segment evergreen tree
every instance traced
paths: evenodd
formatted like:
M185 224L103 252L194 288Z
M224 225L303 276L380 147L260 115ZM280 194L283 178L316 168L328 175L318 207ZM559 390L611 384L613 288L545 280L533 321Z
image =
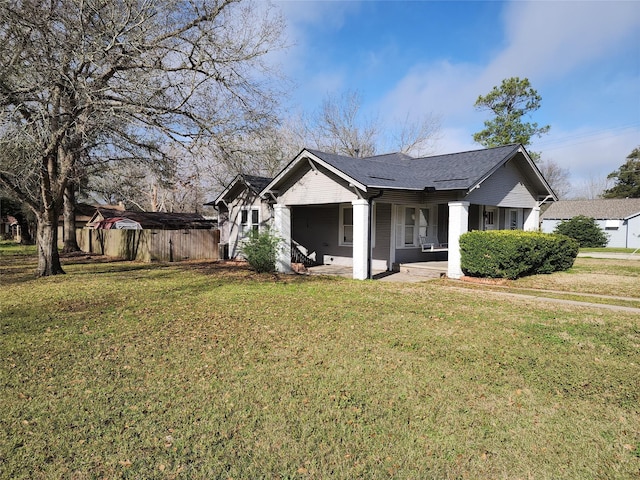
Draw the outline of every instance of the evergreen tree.
M605 191L602 196L604 198L640 198L640 147L636 147L627 157L627 161L617 170L608 175L607 179L616 179L615 185L611 188Z

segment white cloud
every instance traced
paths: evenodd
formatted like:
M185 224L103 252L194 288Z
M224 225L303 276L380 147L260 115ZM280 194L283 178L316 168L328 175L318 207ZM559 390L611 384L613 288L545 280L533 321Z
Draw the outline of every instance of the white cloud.
M512 76L527 76L532 79L557 78L570 71L576 67L607 55L622 42L637 42L640 23L640 3L619 1L583 1L579 2L559 1L549 2L532 1L528 2L512 2L507 5L504 16L505 34L508 47L488 66L486 73L487 80L491 82Z
M626 158L634 148L640 146L640 126L635 125L621 128L596 130L581 128L570 131L557 131L533 143L531 149L535 151L541 151L543 159L552 160L558 163L561 167L569 169L572 184L578 184L593 178L604 178L623 164Z

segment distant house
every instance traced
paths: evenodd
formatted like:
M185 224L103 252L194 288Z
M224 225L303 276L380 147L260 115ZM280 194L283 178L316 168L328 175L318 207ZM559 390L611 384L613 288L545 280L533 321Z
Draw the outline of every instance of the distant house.
M112 208L98 207L85 228L77 229L78 243L82 251L146 262L161 261L174 261L208 259L218 260L219 256L219 234L216 221L205 219L202 215L193 213L136 212Z
M97 229L142 229L165 230L196 229L211 229L217 227L217 221L205 219L202 215L195 213L138 212L130 211L113 208L97 207L89 221L85 224L88 228Z
M85 227L92 218L98 207L97 205L91 205L84 203L77 203L75 206L75 228L78 229ZM65 239L64 222L64 215L60 213L58 221L58 244L61 249L63 247ZM121 208L115 206L113 207L108 207L116 209ZM124 210L123 206L120 210Z
M10 239L19 241L20 232L20 228L18 220L14 216L10 215L5 216L0 218L0 239Z
M290 271L299 248L318 263L350 265L355 279L369 278L373 269L393 270L401 263L435 260L444 255L448 260L448 275L453 278L461 277L459 236L469 230L514 229L538 230L540 207L543 202L556 200L556 196L522 145L516 145L414 159L402 152L357 159L304 148L272 181L262 177L238 176L215 201L219 211L228 212L230 253L233 257L238 251L238 240L250 230L270 224L285 243L277 263L279 271Z
M640 248L640 197L631 199L608 199L586 200L564 200L553 203L541 216L542 231L548 233L553 232L555 228L560 222L568 220L579 215L594 218L596 222L609 236L608 247L629 248Z

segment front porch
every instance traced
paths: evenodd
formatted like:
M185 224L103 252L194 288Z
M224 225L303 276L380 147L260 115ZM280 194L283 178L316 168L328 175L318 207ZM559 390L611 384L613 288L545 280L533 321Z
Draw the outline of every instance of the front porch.
M460 201L451 201L447 203L425 202L411 204L358 199L348 203L309 205L274 205L274 224L282 239L290 239L289 248L281 252L279 271L291 271L291 262L307 265L320 265L319 270L358 279L372 278L384 271L431 277L446 276L459 279L462 275L459 241L460 235L470 230L508 227L531 229L537 222L537 209L501 208ZM511 225L507 223L511 215L514 221Z
M372 279L375 280L397 282L417 282L444 277L447 275L448 261L428 261L426 262L417 262L396 264L393 271L378 269L372 270ZM332 265L318 265L307 268L308 273L312 275L323 275L338 276L346 278L353 278L353 266L330 264Z

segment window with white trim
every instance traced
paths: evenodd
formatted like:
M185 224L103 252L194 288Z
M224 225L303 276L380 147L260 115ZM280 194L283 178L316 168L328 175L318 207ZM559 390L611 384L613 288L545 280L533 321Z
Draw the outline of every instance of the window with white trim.
M399 205L396 211L396 248L412 248L420 246L419 237L428 235L428 231L430 216L430 210L427 208L423 208L411 206Z
M243 208L241 211L241 229L240 233L243 238L248 236L251 231L259 231L259 208Z
M344 246L348 246L353 245L353 205L341 205L340 208L339 231L339 245Z

